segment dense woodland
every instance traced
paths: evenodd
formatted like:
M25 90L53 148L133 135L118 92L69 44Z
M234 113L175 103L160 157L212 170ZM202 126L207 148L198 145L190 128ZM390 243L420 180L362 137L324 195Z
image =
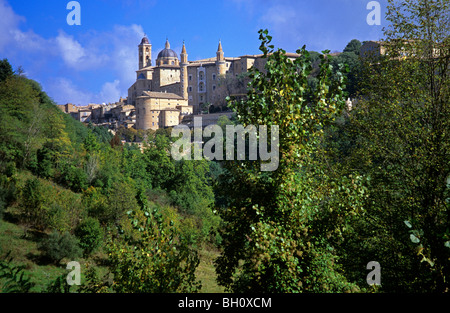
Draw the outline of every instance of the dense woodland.
M38 83L13 70L6 58L0 65L0 292L200 292L206 283L199 278L198 269L205 251L215 251L213 281L225 291L274 293L313 292L449 292L450 282L450 5L448 0L408 0L400 2L390 0L386 16L391 25L385 29L387 55L363 59L358 55L361 42L353 39L339 56L309 51L304 47L297 51L301 56L294 61L288 60L283 49L274 49L268 30L260 30L261 51L268 59L265 70L250 69L246 99L227 99L229 107L236 112L236 119L220 118L220 127L230 124L279 126L279 168L272 172L261 172L261 161L174 160L170 154L172 139L170 129L154 131L121 130L114 137L107 129L79 123L60 111ZM68 286L66 264L74 259L82 263L82 285ZM381 263L381 285L368 286L366 266L371 260ZM128 141L145 140L144 152L132 144L122 144L122 138ZM345 100L350 97L357 100L350 110Z

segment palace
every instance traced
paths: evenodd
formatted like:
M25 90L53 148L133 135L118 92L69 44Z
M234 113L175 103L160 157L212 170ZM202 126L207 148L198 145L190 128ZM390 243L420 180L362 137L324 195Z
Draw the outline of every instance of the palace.
M177 53L170 48L170 42L166 40L165 47L157 56L154 67L152 63L152 45L145 35L138 47L139 68L136 72L136 81L128 90L127 104L135 106L136 110L136 129L155 129L179 125L188 116L199 114L206 108L224 106L226 96L234 94L246 93L246 83L241 81L240 85L235 82L253 66L263 70L266 60L262 55L247 55L233 58L225 57L221 42L219 40L216 57L193 61L189 61L186 47L184 41L179 59ZM298 56L295 54L291 54L293 58Z
M204 116L204 125L214 124L221 115L231 116L232 114L227 107L226 96L244 97L246 93L247 84L249 80L246 74L252 66L264 72L264 67L267 60L262 54L254 55L245 55L238 57L225 57L221 41L219 41L215 57L192 61L188 61L188 53L184 42L179 56L170 46L169 40L166 40L165 48L159 52L154 62L152 58L152 45L145 35L138 46L138 68L136 72L136 80L128 90L128 97L113 104L92 104L87 107L79 107L69 104L59 106L61 110L82 122L106 126L112 130L116 130L121 127L145 130L149 129L156 130L160 128L172 127L181 124L192 125L194 116L205 112L209 113L220 112L216 114L208 114ZM286 53L289 58L293 59L299 56L294 53Z

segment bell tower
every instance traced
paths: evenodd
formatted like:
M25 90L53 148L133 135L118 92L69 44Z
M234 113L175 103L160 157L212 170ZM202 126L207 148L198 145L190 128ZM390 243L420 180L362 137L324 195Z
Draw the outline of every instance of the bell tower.
M144 35L139 46L139 70L152 64L151 60L152 56L152 45L150 44L148 39L146 35Z

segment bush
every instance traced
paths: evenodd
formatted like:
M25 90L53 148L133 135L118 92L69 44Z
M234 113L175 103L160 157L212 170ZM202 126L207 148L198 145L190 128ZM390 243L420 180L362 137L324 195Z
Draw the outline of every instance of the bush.
M84 251L85 255L88 255L95 251L100 245L102 241L104 233L97 218L89 217L80 224L75 231L75 234L80 241L80 246Z
M11 203L15 200L16 187L14 179L11 179L6 176L2 174L0 174L0 220L3 216L3 214L6 209L9 205Z
M56 231L54 231L43 241L40 247L46 257L47 257L53 262L57 264L64 258L75 259L81 256L82 252L81 248L80 248L78 239L74 236L67 232L62 234Z
M83 168L74 165L68 162L61 165L60 172L59 183L64 185L70 189L75 192L80 192L88 187L87 183L88 179L87 175Z

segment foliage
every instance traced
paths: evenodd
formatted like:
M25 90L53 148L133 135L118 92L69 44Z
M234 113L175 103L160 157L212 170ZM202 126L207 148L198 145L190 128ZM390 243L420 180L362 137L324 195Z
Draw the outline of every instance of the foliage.
M80 243L80 247L84 250L84 254L88 255L95 251L101 244L104 238L104 232L98 220L92 217L88 217L83 221L79 224L75 231L75 236L79 239Z
M62 258L79 256L84 249L86 259L93 257L89 254L97 248L106 231L129 224L126 212L140 212L140 203L136 196L146 194L152 201L151 213L156 207L163 218L172 220L174 225L166 235L158 239L161 243L167 242L169 234L173 234L174 239L171 244L175 250L156 266L160 267L180 262L181 272L165 278L166 289L198 290L193 274L198 260L194 249L188 243L198 248L205 242L214 242L219 220L212 212L214 195L212 191L209 162L175 162L170 156L170 130L146 131L120 130L114 138L106 128L83 125L59 110L38 83L10 72L0 83L0 185L0 213L7 212L9 220L19 224L25 230L26 240L36 240L42 251L42 255L57 264ZM121 146L121 136L131 136L135 139L145 139L144 152L136 145ZM64 281L60 279L50 285L48 291L65 292ZM105 291L111 288L96 288L94 283L89 290ZM45 233L51 234L42 238L37 235ZM170 282L172 276L178 281ZM6 61L1 64L10 67ZM162 268L157 273L165 273Z
M4 258L4 260L0 260L0 292L5 293L28 293L34 287L35 283L31 282L30 278L27 276L25 276L25 266L21 265L12 265L12 259L8 254Z
M292 62L286 55L285 50L279 49L274 53L267 30L260 30L261 50L267 58L265 73L253 68L246 101L231 103L241 125L279 125L279 168L272 172L260 172L260 162L224 163L227 171L219 185L223 193L228 195L228 205L219 211L224 222L222 254L216 261L219 283L235 292L249 291L266 292L297 292L344 291L353 288L339 270L335 248L326 238L339 235L347 221L347 217L357 213L361 205L362 181L360 177L334 177L328 173L320 157L323 129L332 122L345 103L343 87L344 77L337 71L334 75L327 50L320 57L320 67L315 90L309 90L308 78L312 69L310 56L304 47L296 52L301 56ZM306 101L307 93L310 101Z
M344 171L356 171L369 178L367 186L369 197L365 206L366 214L359 216L352 224L352 232L346 236L347 245L343 261L349 273L354 273L369 260L379 260L383 269L382 290L390 292L445 292L449 289L450 250L447 244L449 237L448 217L450 208L448 179L450 175L450 122L450 82L449 78L450 44L448 35L450 31L448 1L389 1L387 16L390 25L385 31L386 56L368 60L364 66L361 93L363 97L341 126L337 142L352 142L345 152L339 154L340 162L344 165Z
M171 292L196 292L200 287L200 283L196 281L194 272L199 263L197 253L189 248L173 227L165 221L156 209L150 210L147 205L147 201L141 195L140 200L142 209L128 212L129 218L126 226L118 236L113 236L108 243L108 253L111 271L114 276L113 289L117 292L156 292L160 293Z
M12 76L14 73L14 72L11 65L6 58L2 60L0 60L0 82L1 82Z
M360 41L356 39L352 39L346 46L343 51L345 53L353 53L357 55L360 55L360 49L362 45Z
M46 257L51 261L56 264L60 263L62 259L67 258L72 260L77 258L81 256L82 251L79 246L79 242L76 237L67 232L61 233L54 231L47 238L43 240L40 247Z

